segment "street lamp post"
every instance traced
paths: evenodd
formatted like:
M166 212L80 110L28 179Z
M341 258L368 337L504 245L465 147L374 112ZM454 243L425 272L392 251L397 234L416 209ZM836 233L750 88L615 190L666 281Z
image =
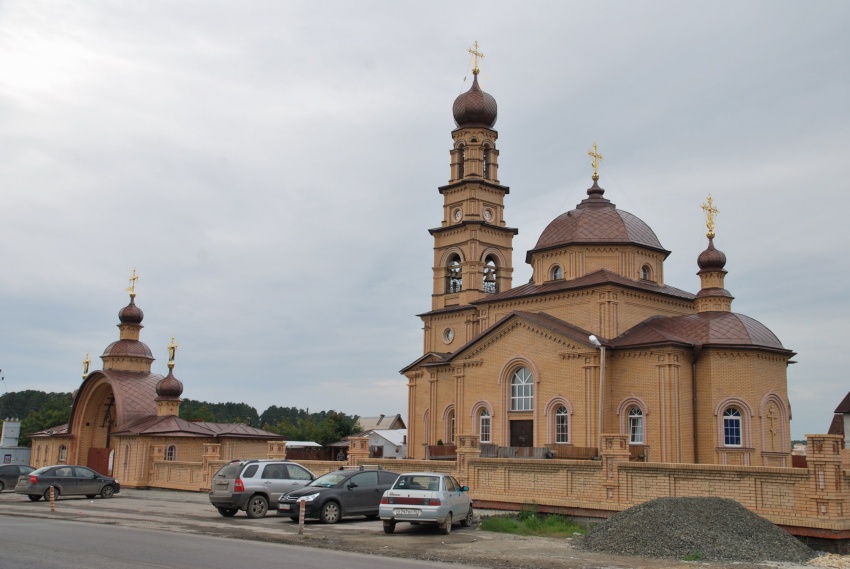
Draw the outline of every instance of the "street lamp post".
M598 451L601 457L603 445L603 424L604 402L605 368L605 348L595 335L590 335L589 340L594 346L600 350L600 361L599 390L598 403L599 407L598 412Z

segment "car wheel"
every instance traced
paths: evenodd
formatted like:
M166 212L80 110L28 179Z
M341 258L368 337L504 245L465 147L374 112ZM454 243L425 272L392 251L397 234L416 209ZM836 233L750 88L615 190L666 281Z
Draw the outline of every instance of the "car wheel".
M100 495L102 498L107 499L112 498L115 492L115 488L114 487L110 485L105 485L101 490Z
M32 501L34 502L40 500L42 496L40 495L28 495L28 498Z
M386 534L393 534L395 530L396 523L393 521L384 521L383 524L383 529Z
M226 517L233 517L238 512L238 508L216 507L220 515Z
M266 515L268 508L268 503L265 497L258 495L254 495L249 501L246 508L246 513L249 518L261 518Z
M54 500L58 499L60 492L59 488L55 487L50 487L46 490L45 491L44 496L45 500L50 500L50 492L51 488L53 488L54 496Z
M1 493L4 489L5 491L5 486L3 482L1 480L0 482L0 491Z
M341 516L341 512L339 504L333 501L329 501L323 505L320 514L320 521L325 524L333 524L338 522Z
M439 526L440 534L446 535L450 534L452 529L452 514L450 511L447 516L446 520L444 524Z
M470 505L468 512L466 516L459 524L463 527L469 527L473 524L474 516L473 507Z

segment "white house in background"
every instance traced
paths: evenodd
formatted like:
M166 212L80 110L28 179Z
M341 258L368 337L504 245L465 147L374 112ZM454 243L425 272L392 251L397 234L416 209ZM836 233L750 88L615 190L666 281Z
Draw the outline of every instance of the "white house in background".
M369 436L370 456L388 458L395 458L402 459L407 457L407 428L400 429L375 429L363 434Z
M7 418L3 421L2 432L2 438L0 438L0 459L3 464L30 464L31 448L19 446L19 439L21 423L18 419L13 419Z

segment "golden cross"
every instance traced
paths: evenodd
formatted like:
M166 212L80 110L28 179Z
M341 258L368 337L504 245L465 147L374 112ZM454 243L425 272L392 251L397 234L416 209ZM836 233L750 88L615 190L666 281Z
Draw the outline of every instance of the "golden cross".
M175 337L172 335L171 343L167 346L168 350L169 358L169 367L173 367L173 363L176 355L176 351L178 346L175 341Z
M706 224L708 231L707 237L712 240L715 235L714 231L715 225L714 217L720 212L717 208L713 206L713 201L711 196L709 195L707 199L707 203L701 205L701 208L705 211L706 217Z
M599 161L605 158L598 152L598 148L595 142L592 150L586 153L593 158L592 163L594 170L592 178L595 182L599 179L598 173Z
M136 272L136 268L134 266L133 273L130 279L129 278L130 285L127 290L130 292L131 296L135 296L135 284L139 277L138 276Z
M89 355L89 353L86 353L86 356L83 362L83 372L82 376L84 380L86 376L87 376L89 368L89 366L91 362Z
M477 39L474 43L474 48L469 48L468 51L470 53L474 56L473 72L476 76L479 72L478 63L478 58L484 58L484 54L478 51L478 43Z

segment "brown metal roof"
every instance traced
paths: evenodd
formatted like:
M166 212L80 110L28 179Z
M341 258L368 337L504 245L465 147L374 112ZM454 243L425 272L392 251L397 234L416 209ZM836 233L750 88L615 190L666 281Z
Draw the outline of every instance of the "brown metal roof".
M481 90L478 81L478 77L476 73L470 90L458 96L453 104L453 116L458 127L481 125L491 129L494 125L497 118L497 104L495 98Z
M704 346L719 345L764 348L793 355L790 350L785 349L777 337L765 326L756 320L744 315L730 312L703 312L701 313L670 317L654 317L635 326L611 342L613 347L630 347L671 342Z
M613 203L602 197L604 190L595 182L587 192L589 197L581 202L576 208L559 216L548 225L541 235L535 247L527 253L526 262L530 262L532 254L538 251L578 244L590 245L595 244L633 244L651 248L669 255L670 252L664 249L653 230L642 220L630 213L617 209Z
M539 285L530 283L516 287L504 292L493 294L472 303L475 304L487 304L517 298L542 295L558 292L584 288L606 284L612 284L664 295L691 300L695 298L693 294L674 287L663 285L648 281L630 279L605 269L602 269L575 279L550 281Z
M850 393L848 393L835 410L834 413L841 414L846 413L850 413Z

